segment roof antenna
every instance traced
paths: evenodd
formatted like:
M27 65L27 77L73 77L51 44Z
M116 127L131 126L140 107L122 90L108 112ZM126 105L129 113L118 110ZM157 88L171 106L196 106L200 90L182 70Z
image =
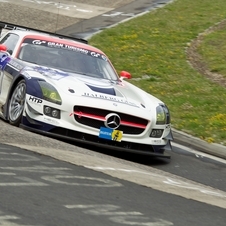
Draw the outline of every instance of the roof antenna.
M61 2L57 3L60 5L56 8L58 8L57 15L56 25L55 30L55 35L57 30L59 18L59 13Z

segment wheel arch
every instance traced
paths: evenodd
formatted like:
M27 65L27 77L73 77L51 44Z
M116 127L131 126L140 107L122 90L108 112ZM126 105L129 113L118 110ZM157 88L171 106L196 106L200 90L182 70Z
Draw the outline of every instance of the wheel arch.
M6 101L4 105L4 115L6 120L8 120L8 104L14 90L16 86L20 81L24 79L26 83L26 94L28 94L41 98L43 98L42 92L40 87L38 83L39 80L44 80L44 79L32 77L26 76L22 74L20 74L14 78L10 87Z

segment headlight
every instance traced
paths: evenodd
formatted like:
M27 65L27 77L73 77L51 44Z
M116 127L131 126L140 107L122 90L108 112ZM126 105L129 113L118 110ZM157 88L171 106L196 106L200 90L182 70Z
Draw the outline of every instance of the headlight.
M55 87L48 83L44 81L40 81L38 82L41 88L43 96L43 100L44 99L50 102L61 105L62 103L61 97L60 96L58 92Z
M166 105L162 104L158 104L160 105L156 108L156 124L161 125L165 124L169 124L170 122L170 114L168 109Z

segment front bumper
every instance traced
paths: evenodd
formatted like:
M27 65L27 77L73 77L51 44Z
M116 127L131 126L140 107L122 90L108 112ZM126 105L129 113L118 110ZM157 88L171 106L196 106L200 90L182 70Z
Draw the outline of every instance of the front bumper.
M28 126L30 123L26 117L23 117L22 124L19 126L22 128L36 133L43 134L50 137L63 139L64 140L77 142L82 143L99 147L106 149L110 149L112 150L138 154L143 155L147 155L155 157L170 158L170 155L164 152L172 150L171 144L169 139L166 145L150 145L132 142L123 141L119 142L114 141L110 140L102 139L94 135L89 134L81 132L71 130L63 128L50 125L42 122L39 127L38 122L36 125ZM48 128L48 131L40 129L41 127Z

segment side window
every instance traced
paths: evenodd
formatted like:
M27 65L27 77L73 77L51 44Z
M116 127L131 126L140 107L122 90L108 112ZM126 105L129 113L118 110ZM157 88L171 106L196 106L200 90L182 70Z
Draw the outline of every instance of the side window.
M17 43L19 39L19 36L15 34L10 33L6 35L0 42L0 44L5 44L3 45L7 46L7 50L11 56L11 54L12 54Z

